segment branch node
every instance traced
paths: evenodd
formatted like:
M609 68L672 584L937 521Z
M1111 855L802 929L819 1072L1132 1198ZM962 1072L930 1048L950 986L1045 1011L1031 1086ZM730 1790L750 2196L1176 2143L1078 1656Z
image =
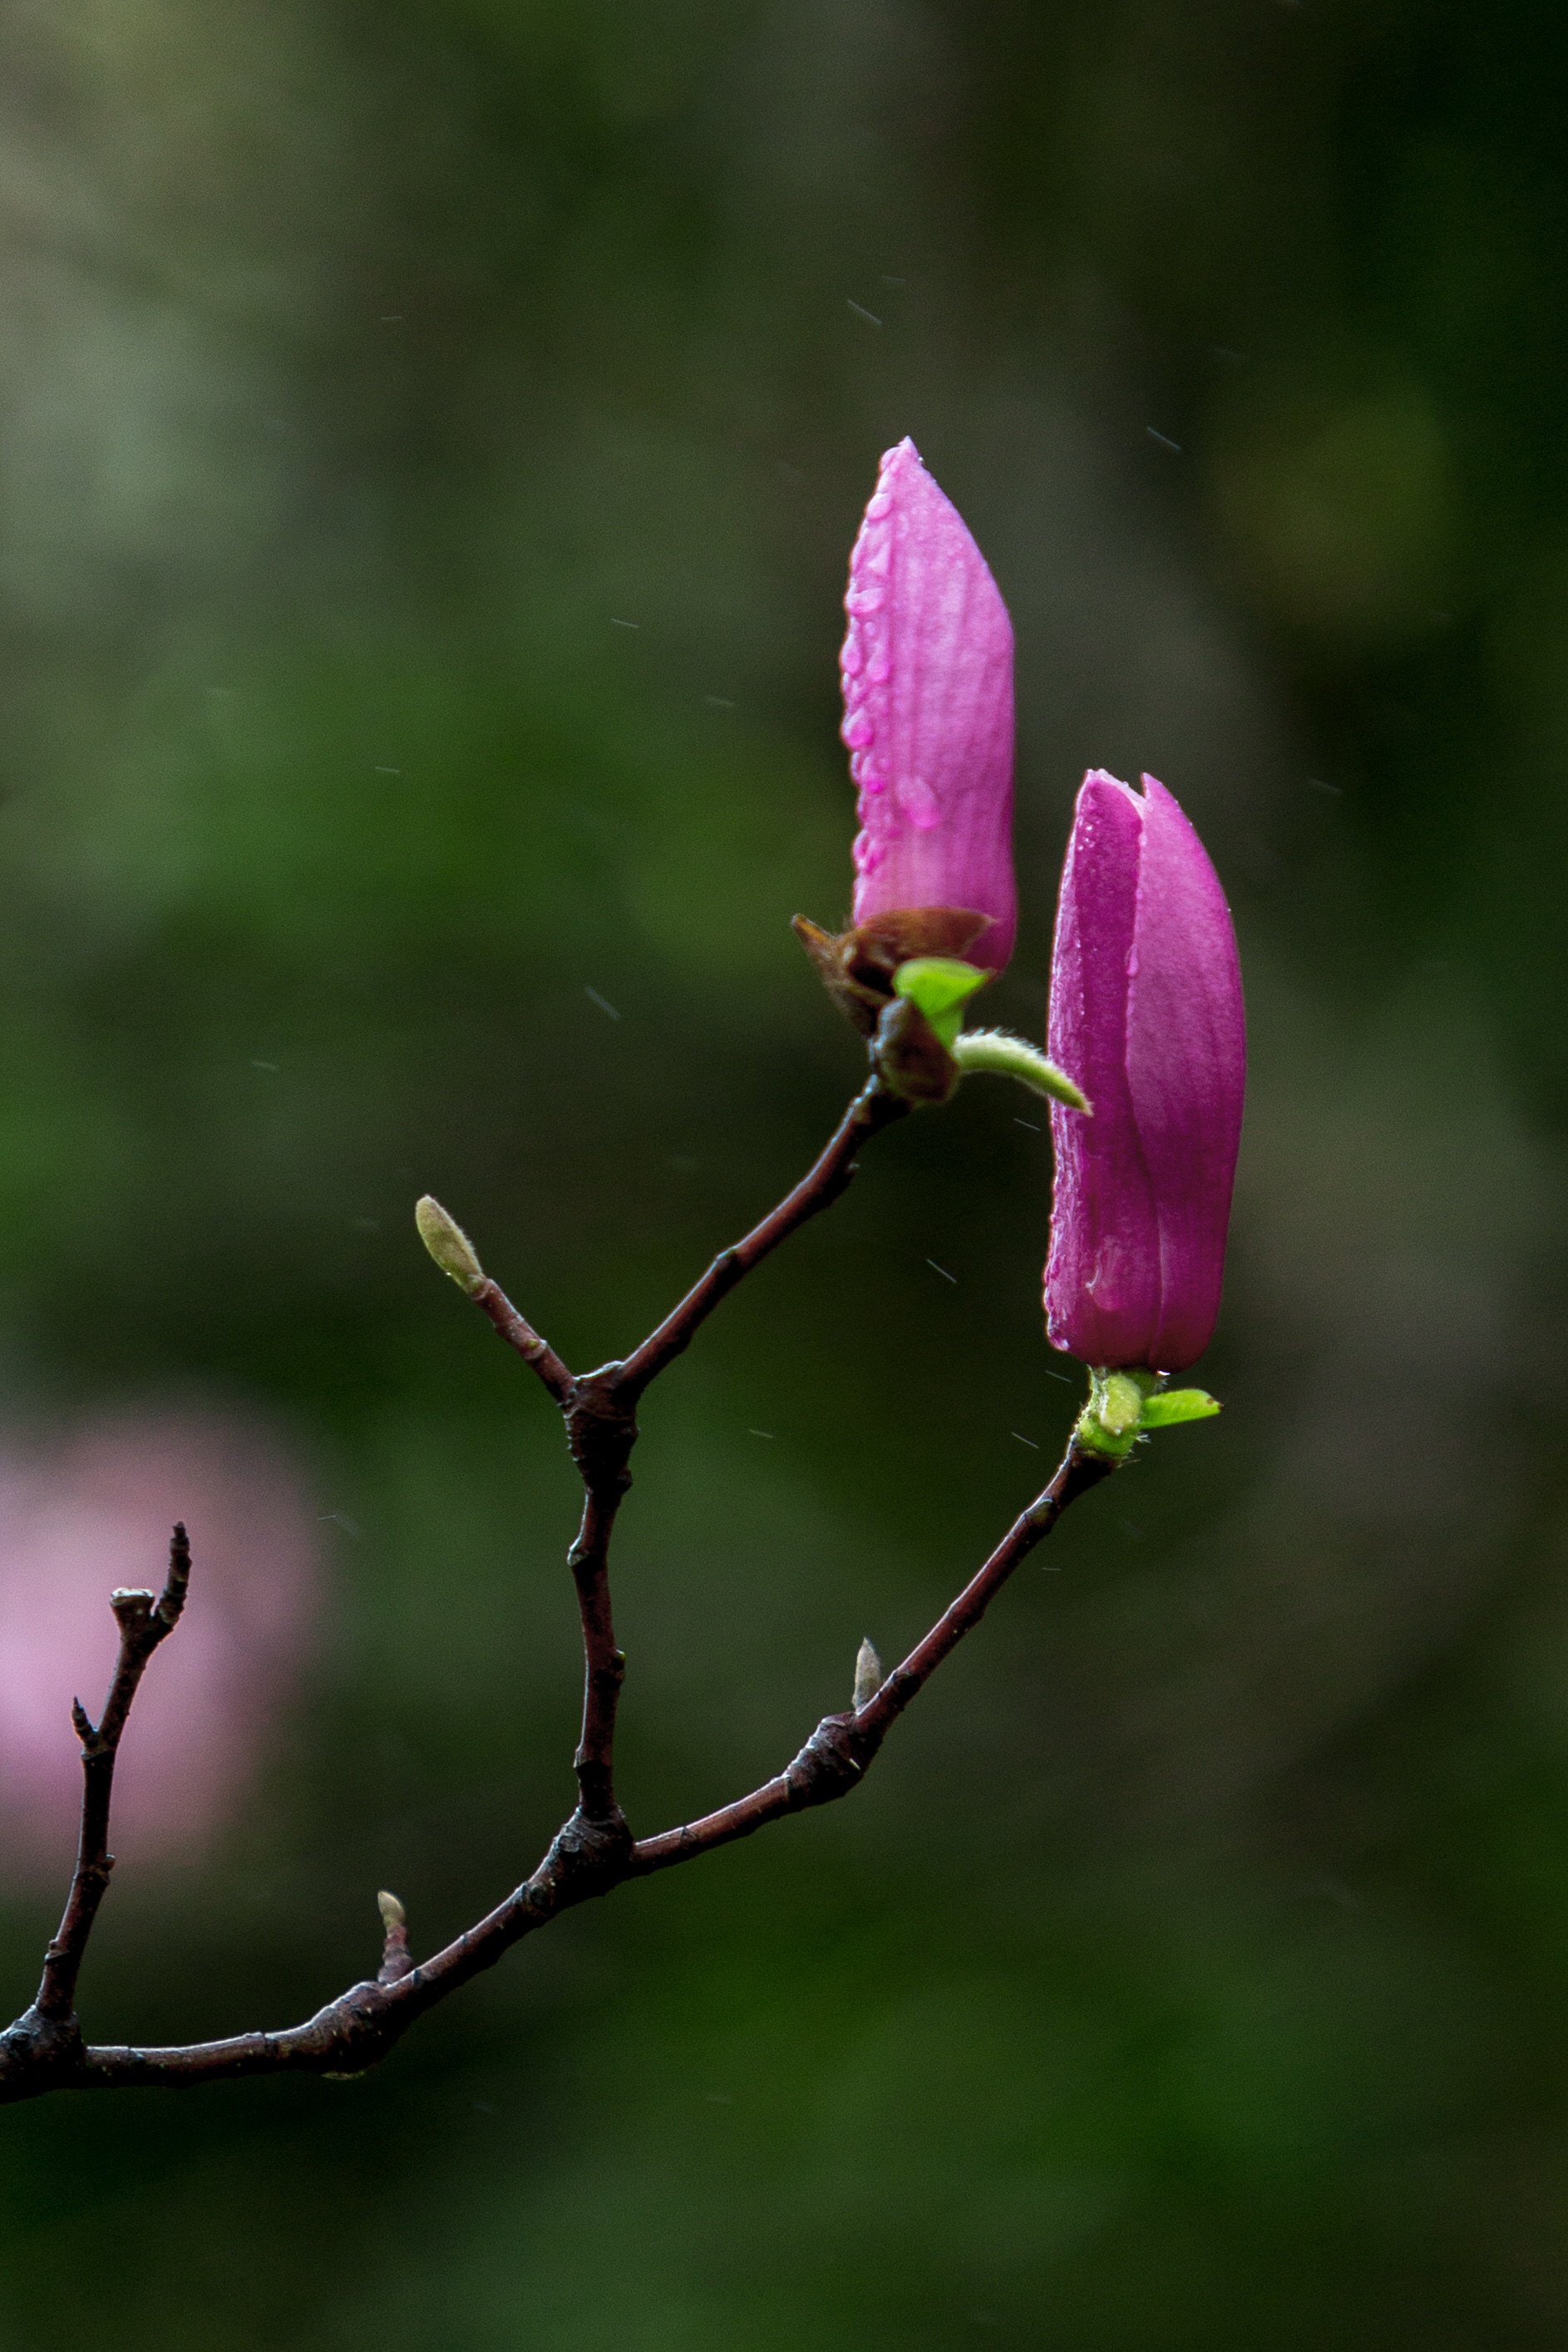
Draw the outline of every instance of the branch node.
M569 1450L590 1495L618 1497L630 1487L629 1457L638 1433L634 1399L622 1392L623 1366L617 1360L579 1378L564 1411Z
M549 1888L560 1906L590 1898L619 1879L635 1843L628 1825L617 1805L605 1820L590 1819L580 1806L558 1832L534 1878Z
M83 2056L83 2038L74 2014L58 2018L46 2013L35 2003L0 2034L0 2098L9 2099L32 2096L54 2087L68 2087L76 2076Z
M794 1811L832 1801L859 1781L877 1743L868 1748L857 1733L852 1716L831 1715L822 1719L784 1775Z

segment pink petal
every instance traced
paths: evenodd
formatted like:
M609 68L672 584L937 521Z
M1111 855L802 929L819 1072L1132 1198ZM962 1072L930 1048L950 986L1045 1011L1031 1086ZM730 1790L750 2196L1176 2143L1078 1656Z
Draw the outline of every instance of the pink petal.
M1014 724L1011 625L996 586L965 525L906 439L886 456L852 555L846 606L850 618L843 656L847 711L844 741L876 762L863 772L858 815L880 855L861 862L853 910L858 924L898 908L936 906L970 908L992 917L991 925L968 952L976 962L999 970L1011 954L1016 915L1011 843ZM869 789L872 772L888 791Z
M1145 775L1142 794L1100 771L1088 776L1079 797L1059 902L1052 983L1049 1050L1093 1102L1091 1120L1052 1107L1057 1172L1046 1290L1051 1340L1090 1363L1183 1370L1206 1348L1217 1312L1245 1085L1245 1020L1234 931L1221 887L1196 833L1165 787Z

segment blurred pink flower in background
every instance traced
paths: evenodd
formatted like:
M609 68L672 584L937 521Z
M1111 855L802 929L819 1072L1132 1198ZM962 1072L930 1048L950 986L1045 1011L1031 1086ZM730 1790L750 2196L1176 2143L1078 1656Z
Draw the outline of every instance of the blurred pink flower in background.
M81 1769L68 1711L76 1695L97 1720L115 1660L118 1633L108 1599L114 1586L161 1586L170 1529L177 1517L189 1527L194 1561L189 1600L179 1628L149 1664L119 1756L111 1847L124 1861L182 1857L199 1851L237 1811L260 1768L279 1711L300 1677L319 1600L319 1520L299 1463L269 1423L209 1409L166 1410L100 1416L48 1444L0 1439L0 1853L11 1873L65 1885L74 1853Z

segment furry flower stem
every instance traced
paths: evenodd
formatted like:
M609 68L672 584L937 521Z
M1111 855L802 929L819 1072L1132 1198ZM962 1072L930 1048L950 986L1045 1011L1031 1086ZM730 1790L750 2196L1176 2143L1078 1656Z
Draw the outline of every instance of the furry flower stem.
M961 1033L949 1049L961 1071L988 1073L1015 1079L1037 1094L1089 1117L1093 1108L1071 1078L1028 1042L1007 1032L983 1030Z

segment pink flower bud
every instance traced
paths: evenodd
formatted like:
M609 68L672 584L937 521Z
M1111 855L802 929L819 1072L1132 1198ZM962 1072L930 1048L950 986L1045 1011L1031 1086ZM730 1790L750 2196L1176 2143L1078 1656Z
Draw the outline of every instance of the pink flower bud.
M965 955L977 965L1000 971L1013 950L1016 908L1011 844L1014 726L1012 630L1000 593L968 530L907 438L886 454L852 553L846 608L850 619L840 659L846 716L841 731L858 793L854 919L857 927L894 911L939 907L971 909L990 919Z
M1164 786L1144 775L1142 794L1104 772L1090 772L1079 795L1061 886L1054 948L1048 1037L1049 1057L1071 1074L1093 1105L1091 1118L1052 1106L1057 1174L1045 1291L1050 1341L1093 1366L1175 1371L1191 1365L1209 1342L1217 1311L1245 1085L1245 1019L1234 929L1219 881L1194 830Z

